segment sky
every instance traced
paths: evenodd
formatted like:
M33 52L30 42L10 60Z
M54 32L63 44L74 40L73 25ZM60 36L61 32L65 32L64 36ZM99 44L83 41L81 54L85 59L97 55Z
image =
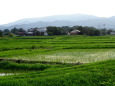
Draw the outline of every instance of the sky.
M27 18L43 17L46 16L58 15L73 14L77 14L77 13L81 14L85 14L94 15L100 17L108 17L115 16L115 0L0 0L0 24L4 24L15 21L20 19Z

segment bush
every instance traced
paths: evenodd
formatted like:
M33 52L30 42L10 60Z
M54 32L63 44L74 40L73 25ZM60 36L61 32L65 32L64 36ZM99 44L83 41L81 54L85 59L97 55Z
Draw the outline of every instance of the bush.
M13 33L9 33L8 36L9 37L13 37L15 35Z

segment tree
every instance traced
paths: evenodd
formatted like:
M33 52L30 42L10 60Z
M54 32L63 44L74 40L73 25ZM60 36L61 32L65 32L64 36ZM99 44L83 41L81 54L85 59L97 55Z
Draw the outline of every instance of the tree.
M95 36L95 32L96 28L92 27L89 27L90 35L91 36Z
M108 30L104 29L99 30L101 31L101 35L107 35L107 31Z
M112 29L108 29L107 32L108 35L112 34L110 33L114 31Z
M16 35L18 32L18 30L15 26L13 29L12 28L10 32Z
M4 29L3 31L4 35L8 35L10 33L9 29Z
M48 32L50 31L47 32L49 36L53 36L53 32Z
M86 35L84 28L82 26L78 26L77 29L78 30L80 31L79 35Z
M18 31L19 32L26 32L23 28L19 28Z
M62 26L61 28L63 29L64 33L64 34L68 34L67 33L72 31L74 29L70 29L72 28L68 26Z
M95 36L100 35L100 30L97 29L93 27L84 26L86 27L80 26L73 26L72 29L75 30L75 29L80 31L79 35L84 35L93 36L97 35Z
M66 34L66 30L62 29L64 28L59 27L49 26L48 28L47 26L47 31L48 35L65 35Z
M34 31L34 36L40 36L42 34L38 31Z
M13 37L15 35L13 33L9 33L8 35L9 37Z
M40 32L42 33L39 35L44 36L44 32Z
M3 32L4 31L0 30L0 37L3 37Z
M100 36L101 34L100 30L96 29L98 30L95 30L95 36Z

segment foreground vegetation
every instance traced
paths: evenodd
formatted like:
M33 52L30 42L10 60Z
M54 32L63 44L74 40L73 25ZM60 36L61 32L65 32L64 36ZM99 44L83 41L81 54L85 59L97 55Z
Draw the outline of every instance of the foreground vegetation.
M28 37L27 36L23 37L18 37L8 38L6 37L0 38L0 74L5 73L12 73L11 75L7 76L0 76L0 86L114 86L115 84L115 52L115 36L36 36L32 37L32 36Z
M85 64L77 66L73 66L62 68L54 67L47 69L43 71L38 71L24 74L14 75L10 76L0 77L0 86L114 86L115 84L115 60L106 60L108 61L97 62L95 63Z

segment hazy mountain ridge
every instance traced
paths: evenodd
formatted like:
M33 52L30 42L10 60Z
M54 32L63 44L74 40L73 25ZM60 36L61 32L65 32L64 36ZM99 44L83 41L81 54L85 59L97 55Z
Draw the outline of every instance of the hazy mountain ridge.
M102 27L110 28L114 29L115 27L115 23L114 25L115 20L115 16L109 18L99 17L94 16L90 15L80 14L71 14L69 15L61 15L49 16L45 17L33 18L27 18L16 21L11 23L5 24L0 26L0 29L10 29L14 28L14 27L27 29L35 27L40 27L55 26L71 26L78 25L87 26L91 26L99 28L104 28Z
M27 18L23 19L13 22L6 24L3 25L6 26L10 26L18 24L18 25L23 24L27 24L36 22L41 21L46 22L59 21L78 21L92 19L97 19L98 17L90 15L80 14L71 14L69 15L57 15L44 17L32 18Z

